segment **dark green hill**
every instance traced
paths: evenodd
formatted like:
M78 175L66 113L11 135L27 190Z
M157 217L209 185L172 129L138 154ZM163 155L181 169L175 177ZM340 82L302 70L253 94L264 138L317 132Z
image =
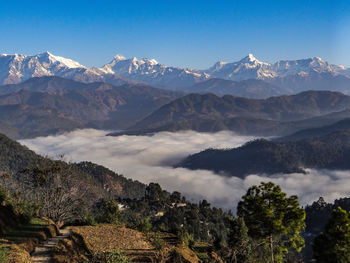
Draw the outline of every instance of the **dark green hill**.
M43 158L19 143L10 139L4 135L0 133L0 172L9 172L14 173L23 169L29 166L34 166L40 163L45 158Z
M320 138L315 138L289 142L275 142L262 139L252 141L238 148L222 150L210 149L201 152L190 156L183 160L178 166L188 168L193 170L198 169L204 169L223 173L229 176L245 177L250 174L268 174L283 173L304 172L304 168L312 168L335 169L343 170L350 169L349 157L350 153L350 131L339 131Z
M4 135L0 134L0 175L6 173L13 177L13 183L15 184L21 180L19 172L25 169L30 169L39 166L43 166L51 164L54 162L64 170L66 170L74 174L74 178L89 189L90 194L98 198L108 195L112 195L119 198L139 198L144 196L146 186L139 182L128 179L102 166L87 162L77 163L66 163L62 161L53 161L38 155L19 143L10 139Z

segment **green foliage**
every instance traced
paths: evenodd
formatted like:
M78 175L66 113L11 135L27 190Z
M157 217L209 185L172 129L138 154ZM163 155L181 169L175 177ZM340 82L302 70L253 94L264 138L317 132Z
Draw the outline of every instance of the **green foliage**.
M348 212L339 207L334 210L330 219L325 228L325 231L315 238L314 243L314 256L318 263L348 263L350 258L350 216Z
M187 247L192 248L194 246L195 242L194 237L190 234L188 232L184 232L180 234L180 239L183 245Z
M228 239L228 247L230 252L228 258L228 262L248 262L252 257L252 242L248 235L248 229L245 223L243 218L236 219L232 219L231 224L230 233Z
M149 218L145 218L139 222L138 227L139 230L145 233L149 233L150 232L152 228L152 224L150 222Z
M119 250L113 250L111 251L110 251L102 253L97 253L93 255L92 256L86 263L128 263L130 262L126 256Z
M129 261L127 257L120 251L119 250L115 250L111 252L106 252L105 255L105 259L106 263L129 263Z
M135 227L142 231L144 228L145 218L149 218L149 222L152 226L152 230L172 233L181 237L182 233L187 233L195 240L199 240L207 242L213 242L218 236L226 243L229 226L230 213L227 213L220 209L211 206L208 202L204 200L198 204L189 202L177 192L170 194L162 190L158 184L150 184L147 188L145 197L140 200L123 199L121 202L126 205L127 209L123 210L121 214L124 222L127 222L129 227Z
M16 194L15 196L10 194L6 189L0 186L0 207L2 208L6 208L11 213L16 216L17 220L22 224L26 224L30 222L30 221L33 217L35 213L35 210L33 204L23 199L18 195Z
M154 232L154 233L149 234L149 239L150 239L152 244L156 250L160 251L165 247L165 243L163 239L162 239L158 233Z
M100 223L104 223L119 224L120 222L120 215L119 211L118 202L111 198L107 199L103 199L99 202L98 207L98 212L97 221Z
M167 261L167 263L179 263L183 262L183 259L181 254L174 248L170 253L169 258Z
M161 188L159 184L155 183L150 183L146 188L146 190L145 195L148 200L152 202L162 201L166 198L166 194Z
M3 246L0 246L0 263L7 263L8 261L7 249Z
M305 227L305 211L299 205L297 196L286 197L286 193L282 192L280 187L271 183L262 183L258 186L254 186L248 189L247 194L243 196L243 200L239 202L237 213L239 217L243 218L249 230L248 233L253 239L260 240L269 246L271 257L271 262L282 262L284 255L288 253L291 248L300 251L304 244L304 240L300 234Z
M198 258L203 262L205 263L209 263L209 259L206 253L197 253Z
M0 188L0 203L1 203L7 200L8 198L8 192L5 188L1 187Z
M269 174L282 173L305 173L304 167L309 168L336 169L350 170L350 162L348 162L348 157L350 153L350 130L332 133L322 137L311 138L299 141L289 141L285 142L271 141L264 139L259 139L251 141L240 147L231 149L208 149L199 153L191 155L182 161L178 166L188 168L193 170L204 169L218 172L223 171L232 176L238 177L242 178L250 174L263 173Z

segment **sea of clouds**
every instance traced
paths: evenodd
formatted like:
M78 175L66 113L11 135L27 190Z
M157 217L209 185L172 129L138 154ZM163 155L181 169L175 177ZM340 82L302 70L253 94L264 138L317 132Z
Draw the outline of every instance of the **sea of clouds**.
M237 147L254 138L239 135L227 131L210 134L191 131L173 133L169 132L162 132L149 136L120 136L116 137L106 136L106 131L90 129L84 129L56 136L40 137L32 139L21 140L20 142L36 152L40 154L55 158L63 154L68 161L89 161L103 165L125 176L145 183L156 182L169 191L179 191L192 201L206 199L216 206L234 210L241 197L249 187L262 181L271 181L280 185L285 192L298 195L302 205L310 204L321 196L330 202L337 198L350 196L350 172L344 171L308 170L308 174L279 174L271 176L261 175L250 175L243 179L233 177L229 178L209 171L201 170L194 171L182 168L170 167L189 155L208 148L230 148Z

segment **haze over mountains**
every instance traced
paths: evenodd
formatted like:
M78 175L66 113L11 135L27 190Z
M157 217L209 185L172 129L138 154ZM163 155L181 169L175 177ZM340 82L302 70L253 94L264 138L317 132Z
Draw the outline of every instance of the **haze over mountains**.
M147 85L133 85L127 84L120 86L114 86L110 84L100 82L90 83L83 83L58 77L43 77L39 78L33 78L19 84L15 84L0 86L0 108L0 120L6 125L2 128L10 133L5 133L13 138L22 137L29 137L59 133L60 132L73 130L79 128L90 127L110 129L121 129L126 127L145 117L159 107L167 103L180 96L181 93L154 88ZM9 124L12 129L7 127Z
M294 95L286 95L264 99L251 99L227 95L220 97L213 94L190 94L177 99L161 107L145 118L127 129L123 134L143 134L161 131L170 131L193 130L204 132L215 132L223 130L230 130L242 135L267 136L277 136L289 134L302 129L318 127L325 125L331 124L342 119L350 117L348 110L350 106L350 97L339 92L323 91L307 91Z
M346 93L350 92L350 71L346 67L330 64L317 57L299 60L279 61L273 64L260 61L250 54L236 63L218 62L207 70L185 69L163 65L152 59L128 59L121 55L116 55L111 62L100 68L88 68L74 61L45 52L34 56L18 55L0 55L0 80L4 85L0 86L0 129L13 138L25 138L58 133L81 128L89 128L123 130L123 134L144 134L162 131L172 131L193 130L201 132L213 132L228 130L244 135L263 136L285 136L301 130L329 125L349 117L350 100Z
M121 55L117 55L107 64L99 68L88 68L74 61L45 52L34 56L20 55L0 55L0 84L15 84L26 80L32 77L49 76L58 76L84 82L104 81L116 85L128 83L146 83L160 88L182 90L184 89L189 92L202 92L197 86L192 86L210 79L222 79L239 82L252 79L267 82L263 88L267 93L262 92L260 87L257 93L249 92L248 87L244 88L244 83L238 85L242 87L236 91L235 85L226 81L226 85L220 84L223 88L211 88L212 85L219 86L212 80L207 86L205 92L209 89L216 94L248 95L252 97L263 97L284 94L290 94L306 90L316 89L320 90L329 89L340 91L349 92L350 76L350 69L340 65L332 65L317 57L295 60L279 61L273 64L260 61L250 54L239 61L230 63L226 62L217 62L207 70L185 69L159 64L155 59L140 59L134 58L128 59ZM246 93L241 91L246 89L248 89Z

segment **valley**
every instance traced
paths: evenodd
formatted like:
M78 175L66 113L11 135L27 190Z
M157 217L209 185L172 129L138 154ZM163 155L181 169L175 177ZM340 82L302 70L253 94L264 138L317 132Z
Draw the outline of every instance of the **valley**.
M231 242L236 228L246 231L241 214L242 196L257 187L281 187L282 195L298 198L295 207L301 220L306 212L306 229L300 232L300 236L307 244L303 250L287 254L293 260L310 259L313 241L332 215L332 209L337 203L347 210L350 180L348 163L349 147L350 98L347 94L347 71L316 58L293 61L282 61L272 64L259 61L251 55L238 62L218 64L206 71L168 67L148 59L127 59L119 55L110 63L101 68L87 68L70 60L46 53L35 56L17 56L14 68L22 71L20 79L8 75L0 89L0 133L0 157L1 185L5 188L8 207L15 207L13 216L26 217L42 220L43 216L52 219L57 228L68 223L73 231L50 248L45 248L44 259L64 263L68 256L72 262L110 262L111 257L136 262L220 262L227 262L231 252L227 242ZM16 245L28 243L20 236L20 242L0 247L9 257L22 253L24 257L38 258L33 251L38 245L18 251ZM247 232L247 242L252 246L261 238ZM21 228L20 223L1 230L6 234ZM253 256L261 259L260 251L260 247ZM16 203L12 196L17 194L21 203ZM127 233L123 239L115 239L114 235L122 235ZM311 83L320 88L309 91ZM37 201L41 204L37 211L33 206ZM36 68L33 72L25 63ZM54 193L48 197L48 191Z

